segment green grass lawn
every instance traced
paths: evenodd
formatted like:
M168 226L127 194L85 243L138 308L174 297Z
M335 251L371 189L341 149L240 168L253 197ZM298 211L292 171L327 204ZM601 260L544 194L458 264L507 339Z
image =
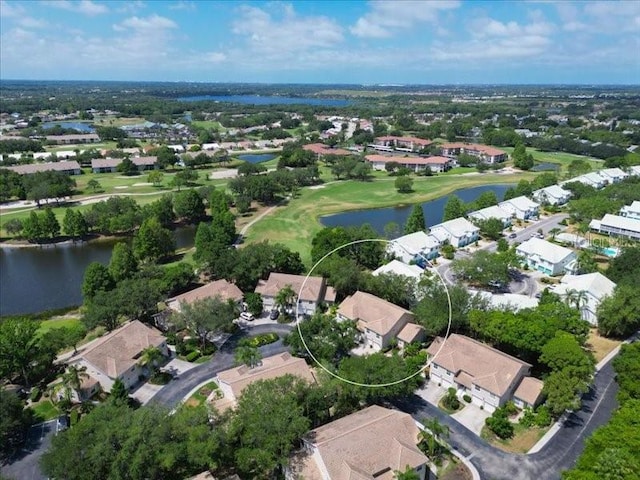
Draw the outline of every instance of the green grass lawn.
M57 318L46 320L40 323L38 331L38 335L41 336L54 329L59 328L72 328L74 329L83 328L82 322L79 317L75 317L71 318Z
M54 404L48 399L43 399L35 404L31 406L31 407L34 412L34 417L35 422L42 422L50 420L55 418L60 415L60 412Z
M216 129L221 132L225 132L227 130L219 121L215 121L210 120L206 121L193 121L191 122L192 126L196 127L197 128Z
M531 153L536 162L553 163L560 165L560 173L563 174L567 173L568 165L574 160L585 160L591 165L593 171L604 167L603 161L589 157L562 152L545 152L528 147L527 149L527 153ZM514 149L513 147L499 147L503 150L511 155Z
M526 427L518 423L513 424L514 430L514 436L509 439L501 439L491 432L487 426L482 427L481 438L485 439L490 444L502 450L513 453L527 453L543 436L549 430L550 426L544 427Z
M394 186L395 177L385 175L368 182L350 181L335 182L316 189L303 189L298 196L285 205L278 207L271 213L256 223L247 231L246 243L256 242L268 239L272 242L279 242L300 253L303 261L310 265L310 249L312 237L322 228L318 217L329 214L351 210L406 205L424 202L448 194L457 189L489 184L502 184L517 183L520 179L534 179L535 173L526 173L510 175L501 175L493 173L486 173L481 175L463 176L414 177L414 192L409 194L399 194Z
M117 148L117 142L113 141L108 141L99 143L87 144L83 143L81 144L59 145L53 145L45 146L45 151L53 153L63 151L72 151L77 149L82 150L87 150L92 148L100 150L104 149L109 150L113 150Z
M186 400L185 405L188 406L196 406L203 405L210 393L219 388L215 381L211 381L198 389L190 398Z

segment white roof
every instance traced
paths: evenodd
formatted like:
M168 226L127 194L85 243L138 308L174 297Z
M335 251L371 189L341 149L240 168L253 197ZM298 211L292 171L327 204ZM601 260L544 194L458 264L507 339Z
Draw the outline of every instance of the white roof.
M422 275L424 271L416 265L408 265L398 260L392 260L392 261L380 267L371 273L375 276L382 274L390 274L388 273L414 278L418 278Z
M631 205L621 207L621 213L622 211L629 212L640 212L640 201L633 201Z
M538 238L531 238L518 246L516 250L518 253L528 255L536 255L552 264L560 263L570 255L576 255L573 251L569 249Z
M633 175L640 175L640 165L635 165L637 166L633 166L629 167L630 174Z
M479 228L471 223L467 219L460 217L461 218L456 218L431 227L432 230L440 227L446 230L455 237L460 237L464 236L469 233L474 232L478 232ZM437 234L435 238L439 238Z
M505 204L508 204L512 206L516 209L522 211L526 211L535 209L539 207L538 203L534 202L525 196L520 196L500 203L497 205L501 207Z
M578 181L582 183L597 184L601 183L605 181L605 178L600 175L599 173L595 172L591 172L575 178L573 181Z
M478 291L470 290L469 293L478 295L483 299L489 302L489 305L495 309L502 310L509 310L516 311L527 308L534 308L538 306L539 300L525 295L513 294L509 293L503 294L494 294L484 291Z
M613 294L616 284L600 273L596 272L594 273L579 275L572 275L568 274L563 276L560 284L556 285L553 292L561 295L570 290L580 291L584 291L590 294L597 299L601 300L605 297Z
M556 198L560 198L571 195L571 192L557 185L552 185L535 191L534 190L533 195L537 196L542 193L550 197Z
M623 178L628 176L629 175L619 168L608 168L610 169L605 169L601 170L598 172L599 174L614 178L619 177Z
M589 242L583 237L574 234L568 233L561 233L556 235L555 239L563 243L575 245L582 246Z
M406 249L410 254L416 254L424 250L428 250L439 247L440 243L434 236L426 234L424 231L419 231L391 240L390 246L395 247L402 250Z
M608 226L616 228L630 231L640 233L640 220L632 218L609 214L605 214L605 215L600 222L600 227L604 226Z
M469 213L469 216L473 218L486 219L496 218L502 220L511 218L511 214L502 208L498 206L491 206Z

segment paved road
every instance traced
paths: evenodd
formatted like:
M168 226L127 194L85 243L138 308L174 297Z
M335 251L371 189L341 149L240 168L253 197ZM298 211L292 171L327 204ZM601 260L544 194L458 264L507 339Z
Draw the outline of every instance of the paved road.
M237 342L245 334L239 334L226 342L219 352L215 354L212 360L196 367L180 375L164 387L151 399L149 403L157 403L172 408L176 407L191 390L203 382L213 379L218 372L234 366L234 358L233 351ZM273 324L251 326L247 333L252 336L265 333L274 332L282 337L288 334L294 327L293 325ZM280 340L260 348L261 353L264 357L287 351L287 347Z
M410 414L418 421L426 417L434 417L450 429L449 443L474 464L483 479L500 480L558 480L562 471L572 467L584 448L584 442L596 428L606 423L617 405L615 398L618 388L614 380L615 374L610 360L596 375L593 386L583 398L583 405L580 411L572 413L558 432L539 452L530 455L506 453L493 447L434 406L417 396L396 402L396 406Z
M39 460L43 453L48 449L55 431L55 420L31 427L29 432L25 447L16 457L12 459L12 463L1 467L1 473L9 479L16 480L46 480L39 467Z

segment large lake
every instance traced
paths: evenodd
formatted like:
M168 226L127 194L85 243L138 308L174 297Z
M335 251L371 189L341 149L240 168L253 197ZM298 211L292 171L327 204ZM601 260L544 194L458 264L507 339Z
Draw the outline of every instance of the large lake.
M380 235L384 235L384 227L391 222L397 223L402 231L412 209L413 204L404 206L352 211L321 217L320 221L325 227L344 226L360 226L364 224L370 224ZM512 185L487 185L457 190L453 193L466 202L474 201L482 192L491 191L496 193L498 200L502 200L506 191ZM442 222L444 208L449 196L445 196L422 204L425 220L428 227Z
M279 104L292 105L297 104L340 107L349 105L353 102L345 99L306 97L261 96L259 95L201 95L197 96L181 97L177 100L188 102L207 101L229 102L242 104L263 105L275 105Z
M7 315L36 312L82 304L81 286L84 272L89 263L96 261L105 264L109 262L114 241L98 241L52 246L40 248L0 248L0 315ZM175 230L174 235L178 248L193 246L195 227L186 227Z

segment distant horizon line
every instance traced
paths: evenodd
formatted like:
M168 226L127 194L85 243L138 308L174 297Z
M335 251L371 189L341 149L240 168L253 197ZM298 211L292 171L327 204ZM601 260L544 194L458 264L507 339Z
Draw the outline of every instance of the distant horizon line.
M411 87L473 87L516 86L563 87L640 87L640 83L633 84L629 83L393 83L389 82L369 83L314 82L278 82L234 81L207 81L185 80L114 80L78 79L74 80L64 79L34 79L0 78L0 83L7 82L18 82L45 83L49 82L66 83L127 83L186 84L209 85L256 85L267 86L274 85L339 86L378 87L394 88Z

